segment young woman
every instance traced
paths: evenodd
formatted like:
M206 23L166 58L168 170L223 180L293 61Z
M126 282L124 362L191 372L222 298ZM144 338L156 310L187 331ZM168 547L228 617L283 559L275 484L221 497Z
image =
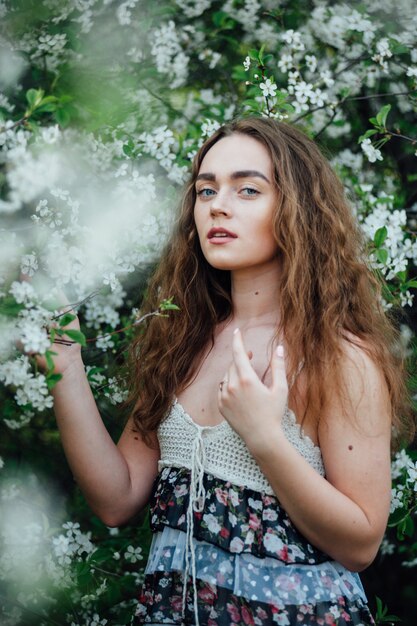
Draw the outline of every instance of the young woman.
M109 525L124 524L150 501L153 541L134 624L252 625L373 625L358 573L373 561L382 538L389 513L391 432L405 433L410 424L400 422L406 397L395 329L381 308L378 285L365 261L362 238L340 183L316 145L297 129L270 119L246 118L219 129L202 147L195 158L190 181L185 190L176 230L150 283L143 312L155 310L162 299L172 297L181 310L168 318L152 317L132 347L132 415L116 448L104 427L88 386L78 346L57 346L56 368L65 375L54 389L55 409L65 450L74 473L92 508Z

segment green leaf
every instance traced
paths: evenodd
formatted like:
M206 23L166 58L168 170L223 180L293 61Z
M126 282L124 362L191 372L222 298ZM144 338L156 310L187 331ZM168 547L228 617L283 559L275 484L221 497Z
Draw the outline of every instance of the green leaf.
M381 108L376 117L377 122L381 127L385 128L386 126L386 120L389 113L391 109L391 105L389 104Z
M48 349L45 353L45 358L47 366L48 371L53 371L54 367L53 357L52 359L52 357L57 355L57 353L53 351L49 350Z
M87 377L89 380L94 377L95 374L100 373L103 371L103 368L97 367L97 366L95 367L91 367L88 371Z
M260 64L263 65L264 65L264 53L266 45L267 44L262 44L261 48L258 54L258 59Z
M67 325L71 322L76 319L76 315L69 313L65 313L59 320L59 326L62 327L66 326Z
M236 24L232 17L227 13L223 11L217 11L213 13L212 18L213 23L217 28L222 29L229 29L231 28Z
M7 295L2 301L0 308L0 314L6 316L15 317L21 310L25 308L23 304L17 303L13 297Z
M66 329L64 334L77 343L85 347L86 345L86 338L83 332L82 332L78 330L68 329L67 331Z
M408 290L408 288L417 288L417 280L413 279L407 282L405 286L406 286Z
M172 302L172 297L164 300L160 303L159 308L161 311L174 310L180 310L180 308Z
M388 259L388 251L384 248L378 248L375 252L376 257L379 262L385 265Z
M57 107L56 103L50 102L46 102L48 103L41 103L39 106L35 107L36 113L53 112L55 111Z
M388 232L386 227L384 225L383 227L378 229L375 234L374 237L374 243L377 248L380 248L382 244L383 244L387 237Z
M71 119L71 115L68 109L66 108L57 108L54 115L57 122L60 126L65 127L68 125Z
M377 617L378 618L382 617L386 611L387 610L386 607L384 611L384 609L382 601L377 595L375 598L376 599Z
M414 533L414 522L410 514L405 520L404 525L404 534L409 537L412 537Z
M133 143L134 142L129 141L128 143L124 144L122 149L124 154L129 157L132 156L134 148Z
M51 373L46 376L46 381L48 389L49 390L51 390L63 377L63 375L59 373Z
M376 134L377 134L378 131L374 129L369 129L371 130L368 130L362 135L358 138L358 142L359 144L363 142L366 139Z
M39 106L42 100L44 93L45 92L41 89L29 89L26 93L26 98L31 110L33 111L37 106Z
M391 52L395 55L405 54L409 54L410 51L408 47L403 44L400 43L395 40L390 39L390 48Z

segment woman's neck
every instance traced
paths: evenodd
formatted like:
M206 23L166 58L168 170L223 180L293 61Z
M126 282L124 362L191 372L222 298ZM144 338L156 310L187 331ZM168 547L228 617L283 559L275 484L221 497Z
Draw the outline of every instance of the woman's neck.
M279 318L279 295L280 269L277 261L261 268L250 268L243 270L233 271L231 277L231 291L233 306L232 320L235 327L241 327L250 326L252 322L258 322L271 323L277 325Z

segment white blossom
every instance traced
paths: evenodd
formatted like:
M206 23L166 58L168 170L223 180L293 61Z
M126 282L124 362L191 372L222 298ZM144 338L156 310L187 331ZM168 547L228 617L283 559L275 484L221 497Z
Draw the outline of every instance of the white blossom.
M414 299L414 293L412 293L408 290L407 289L404 293L400 291L400 303L401 307L409 306L412 307ZM406 268L407 267L407 263L406 262L405 267Z
M108 620L104 618L102 620L100 617L97 613L94 613L93 618L91 622L89 622L89 626L105 626L108 622Z
M207 119L202 123L201 128L202 137L210 137L219 127L220 129L220 124L218 121L214 120Z
M408 468L412 466L412 460L404 448L399 451L395 453L394 459L391 464L391 475L394 480L400 477L404 470L408 470Z
M125 389L122 389L117 379L111 376L108 380L107 388L104 394L109 400L111 404L116 405L121 403L125 401L129 392Z
M121 3L117 8L116 14L119 24L123 26L130 25L132 20L132 11L138 3L138 0L130 0Z
M174 21L172 19L167 23L162 24L160 28L155 29L152 33L150 38L152 43L151 54L154 56L158 71L164 74L170 75L170 86L172 89L182 86L187 79L189 58L182 49L180 38Z
M213 0L175 0L176 4L180 7L186 16L190 18L198 17L211 6Z
M388 71L388 67L386 59L392 57L392 53L390 49L389 42L388 38L383 38L376 43L376 53L372 56L372 60L373 60L380 64L380 65L384 71Z
M317 59L315 55L306 55L305 58L306 65L308 69L312 72L316 72L315 71L317 67Z
M41 137L45 144L51 145L56 143L61 137L61 132L57 124L54 126L46 127L42 128L41 133Z
M394 487L391 491L391 495L390 512L391 514L395 512L397 509L402 508L404 507L403 494L403 490L400 485L397 489Z
M287 73L291 67L293 67L294 63L294 59L292 55L292 54L287 53L283 53L282 55L281 53L279 60L277 64L279 69L284 73Z
M411 66L409 67L408 67L406 71L406 75L410 77L414 77L417 78L417 66L413 67Z
M135 563L143 559L142 551L142 547L134 547L130 544L126 549L125 554L124 552L124 557L127 561L131 563Z
M281 38L288 46L294 50L302 51L305 49L305 45L301 40L301 33L297 32L292 29L290 29L282 33Z
M260 88L264 97L272 96L273 98L275 95L277 90L277 86L273 81L272 79L268 78L258 86L260 87Z
M26 304L31 305L35 303L37 299L36 293L33 287L29 282L25 281L14 281L11 285L10 289L10 293L19 304Z
M38 324L28 319L23 319L18 322L17 328L19 333L19 338L23 346L24 351L30 353L44 354L51 344L46 328L40 328Z
M14 430L18 430L28 425L35 414L33 411L25 411L16 416L16 419L3 418L4 423L6 424L9 429Z
M30 277L34 275L38 268L38 260L35 252L23 255L21 261L21 272L26 275Z
M210 69L214 69L220 60L221 58L221 54L208 48L207 48L200 52L198 56L199 60L204 60L208 61L208 64Z
M244 5L242 8L234 9L234 3L230 2L228 5L227 12L235 18L239 22L242 24L244 30L251 32L254 27L258 23L259 19L258 13L262 5L256 0L244 0ZM226 10L226 4L223 9Z
M96 347L104 352L110 349L114 348L115 344L113 339L111 335L107 334L108 335L102 335L97 337L95 343Z
M361 147L364 153L370 162L373 163L379 160L383 160L381 151L373 146L370 139L366 137L361 143Z

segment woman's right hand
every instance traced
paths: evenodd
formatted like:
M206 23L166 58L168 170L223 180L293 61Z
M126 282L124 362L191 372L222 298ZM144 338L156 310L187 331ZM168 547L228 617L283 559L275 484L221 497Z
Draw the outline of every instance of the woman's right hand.
M73 341L71 338L64 334L63 336L59 335L55 335L55 340L51 345L48 351L51 351L54 364L54 373L58 373L63 375L66 371L74 365L78 365L82 363L81 350L81 345ZM77 316L70 322L61 328L58 323L59 319L53 323L52 328L59 328L62 330L80 330L80 324ZM46 359L44 355L36 354L36 359L38 364L41 368L46 370L48 367ZM66 311L64 306L62 312L74 314L73 310L66 309ZM61 341L66 342L61 344Z

